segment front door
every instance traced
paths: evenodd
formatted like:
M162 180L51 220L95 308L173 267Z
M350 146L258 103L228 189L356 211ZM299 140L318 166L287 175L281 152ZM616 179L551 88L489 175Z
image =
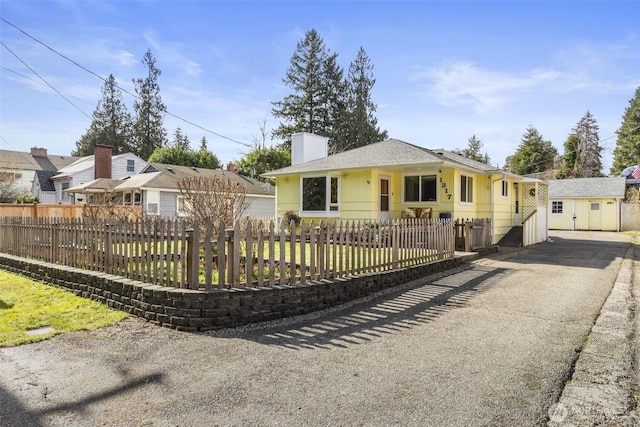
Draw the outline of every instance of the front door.
M390 178L386 176L381 176L379 180L379 220L390 220Z
M601 203L598 201L589 201L589 230L602 230L602 222Z

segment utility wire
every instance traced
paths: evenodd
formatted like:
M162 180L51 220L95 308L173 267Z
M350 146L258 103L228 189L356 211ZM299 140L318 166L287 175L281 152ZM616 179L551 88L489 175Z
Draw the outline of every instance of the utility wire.
M45 79L41 76L6 45L4 42L0 41L0 44L6 49L31 71L55 92L59 95L75 108L88 118L91 119L89 115L77 106L60 92Z
M11 26L29 38L40 44L56 54L67 60L83 70L105 82L106 82L106 79L93 71L83 66L77 62L56 50L40 40L32 36L14 24L1 17L0 20ZM216 136L247 147L251 148L252 144L244 143L206 128L170 112L166 110L164 112L168 115L212 134ZM115 86L123 92L137 99L142 99L136 94L134 94L121 87L116 84Z

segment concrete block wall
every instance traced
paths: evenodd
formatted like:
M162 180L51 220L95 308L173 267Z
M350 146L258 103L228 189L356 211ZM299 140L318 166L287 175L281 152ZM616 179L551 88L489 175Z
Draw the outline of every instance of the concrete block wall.
M0 268L67 289L82 297L98 301L112 308L121 310L155 324L184 331L203 331L283 318L325 309L334 306L441 271L457 267L464 262L460 257L429 264L376 273L365 274L346 278L331 279L291 285L260 288L241 288L205 291L199 291L158 286L107 274L36 261L0 253Z

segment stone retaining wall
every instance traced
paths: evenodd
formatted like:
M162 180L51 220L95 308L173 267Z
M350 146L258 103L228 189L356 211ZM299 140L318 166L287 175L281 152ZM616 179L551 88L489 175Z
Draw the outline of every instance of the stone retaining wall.
M115 309L121 310L159 325L185 331L203 331L283 318L325 309L340 304L438 272L459 266L464 262L461 257L423 265L338 279L327 279L296 285L259 288L242 288L205 291L198 291L158 286L103 273L56 265L0 253L0 268L70 290L79 296L95 300Z

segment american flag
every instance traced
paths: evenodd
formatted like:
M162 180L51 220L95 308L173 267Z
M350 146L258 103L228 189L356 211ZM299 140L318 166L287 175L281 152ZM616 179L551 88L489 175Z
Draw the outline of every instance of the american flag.
M636 168L632 173L631 175L637 180L638 179L640 179L640 166L638 167L636 167Z

